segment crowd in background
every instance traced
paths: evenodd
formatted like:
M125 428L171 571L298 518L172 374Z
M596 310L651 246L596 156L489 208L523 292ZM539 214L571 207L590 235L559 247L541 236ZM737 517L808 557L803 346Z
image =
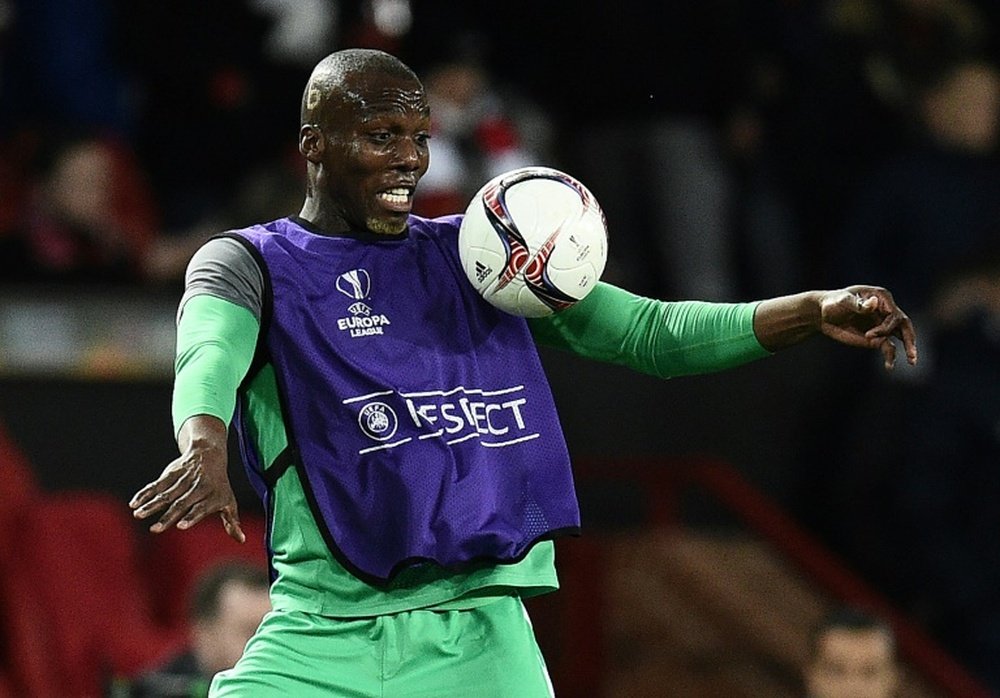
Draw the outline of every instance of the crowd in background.
M394 51L422 75L433 108L432 161L415 209L427 216L462 211L474 191L493 174L527 163L565 168L589 185L605 209L612 235L607 280L647 295L739 301L852 281L885 284L918 323L922 365L884 379L869 358L836 354L833 378L800 428L813 436L837 424L833 442L802 439L801 483L790 506L797 516L914 615L979 674L1000 688L1000 540L997 536L1000 450L1000 71L1000 4L984 0L710 0L695 3L573 2L444 3L398 0L174 0L0 0L0 282L178 286L189 255L210 235L233 226L297 212L305 179L296 144L299 93L316 59L340 47L363 45Z

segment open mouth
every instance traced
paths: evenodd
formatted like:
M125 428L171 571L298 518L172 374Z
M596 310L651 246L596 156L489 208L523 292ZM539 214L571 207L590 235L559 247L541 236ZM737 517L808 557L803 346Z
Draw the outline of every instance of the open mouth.
M377 198L387 209L399 212L409 212L412 206L413 194L413 189L406 187L396 187L378 193Z

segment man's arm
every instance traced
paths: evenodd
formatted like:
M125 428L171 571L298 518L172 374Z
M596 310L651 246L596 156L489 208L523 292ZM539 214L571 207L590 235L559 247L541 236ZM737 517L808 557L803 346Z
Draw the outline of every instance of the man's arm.
M235 409L236 391L251 364L260 324L249 310L226 300L207 295L197 295L185 302L178 324L177 362L172 410L177 433L180 456L168 465L158 478L141 489L129 503L136 518L142 519L161 514L150 530L156 534L174 525L181 529L190 527L208 515L219 512L228 535L242 543L245 539L239 525L236 501L228 478L227 427Z
M175 524L186 529L212 512L219 511L228 534L241 542L245 539L239 526L235 499L228 478L228 425L235 410L236 392L252 361L258 336L264 285L263 273L250 253L237 240L223 237L210 240L192 257L185 278L185 291L179 306L172 415L180 456L165 468L160 477L140 490L129 503L136 517L142 519L164 512L150 530L160 532Z
M694 301L665 302L643 297L606 283L599 283L585 299L568 309L550 316L529 321L534 338L540 344L569 351L591 359L617 364L661 378L718 371L767 356L768 352L755 337L753 325L756 303L721 304Z
M895 350L889 337L896 336L903 340L910 363L917 359L912 325L884 289L860 286L837 291L816 291L752 303L665 302L642 297L601 282L581 303L554 315L529 321L534 337L540 344L565 349L589 358L623 365L648 374L665 377L717 371L743 364L821 333L847 344L881 349L889 365Z

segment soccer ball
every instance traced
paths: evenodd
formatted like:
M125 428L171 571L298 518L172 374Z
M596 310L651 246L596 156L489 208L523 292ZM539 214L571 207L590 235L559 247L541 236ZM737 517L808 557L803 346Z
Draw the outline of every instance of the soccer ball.
M543 317L572 306L591 291L603 273L607 257L607 230L604 214L592 193L573 177L555 169L540 167L524 167L507 172L492 179L477 192L467 209L459 231L459 252L463 269L476 290L491 304L511 314L527 317Z

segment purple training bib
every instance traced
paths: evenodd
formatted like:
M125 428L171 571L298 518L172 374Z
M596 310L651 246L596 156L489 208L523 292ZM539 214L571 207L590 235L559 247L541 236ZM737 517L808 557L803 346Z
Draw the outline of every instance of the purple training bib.
M493 308L476 293L462 272L456 248L460 216L431 220L411 216L408 235L383 239L326 236L309 230L288 218L234 232L258 251L273 294L272 315L262 328L264 347L275 370L286 426L314 512L331 548L355 574L376 583L385 582L409 562L431 561L452 569L476 561L514 562L523 557L535 541L579 529L579 514L568 454L552 396L526 322ZM248 435L241 419L236 422L244 443Z

